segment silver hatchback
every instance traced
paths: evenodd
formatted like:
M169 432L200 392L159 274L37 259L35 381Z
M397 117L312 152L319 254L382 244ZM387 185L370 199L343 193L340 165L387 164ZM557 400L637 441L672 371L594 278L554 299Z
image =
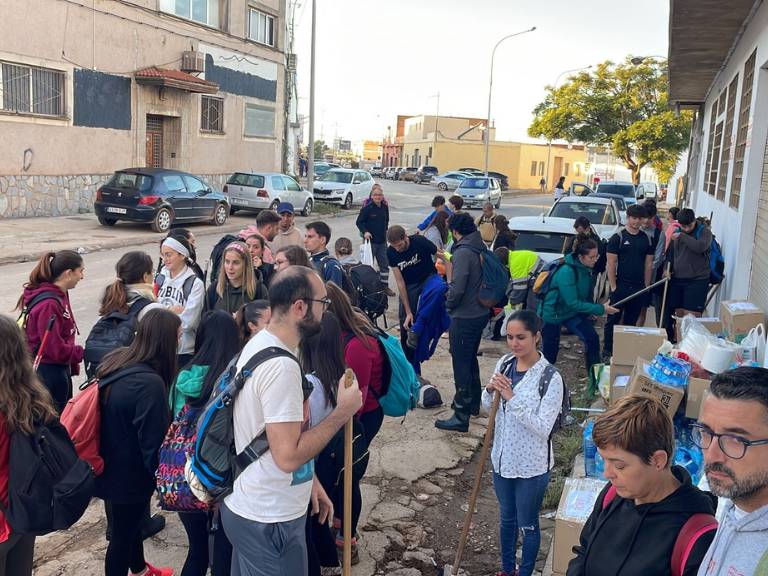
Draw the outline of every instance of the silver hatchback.
M234 214L237 210L255 210L270 209L275 210L281 202L289 202L294 205L295 210L304 216L308 216L313 211L314 199L312 192L302 188L293 177L279 173L260 173L236 172L228 180L222 191L229 196L231 206L230 213Z

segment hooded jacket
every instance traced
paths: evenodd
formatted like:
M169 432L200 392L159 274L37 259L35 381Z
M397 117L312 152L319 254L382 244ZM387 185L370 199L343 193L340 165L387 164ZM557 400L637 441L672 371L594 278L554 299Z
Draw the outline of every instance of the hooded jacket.
M257 283L254 297L250 298L244 290L244 286L234 287L225 279L224 295L220 296L217 291L217 284L212 284L207 288L205 310L221 310L233 314L239 310L242 305L246 304L259 299L268 299L268 293L261 279Z
M575 557L569 564L566 576L608 576L667 575L671 573L671 559L675 543L682 527L691 516L697 513L714 514L717 501L711 493L701 491L693 485L686 470L678 466L672 466L672 472L681 484L675 491L660 502L636 505L633 500L623 498L617 495L604 510L603 500L611 484L606 486L598 497L593 510L581 533L579 545L574 547ZM708 532L699 537L691 551L684 572L684 576L695 576L714 536L714 532Z
M446 312L445 305L445 297L448 287L444 280L440 276L435 274L425 281L418 301L417 312L412 329L418 336L418 342L414 354L414 362L421 363L430 359L434 353L442 335L450 327L450 318Z
M389 225L389 207L385 200L378 206L372 201L365 204L360 211L356 221L356 225L361 234L370 233L372 237L371 242L377 244L386 244L386 232Z
M58 295L59 301L53 298L46 299L36 304L29 313L26 326L26 338L29 349L33 356L36 354L51 316L56 317L43 352L41 363L48 364L69 365L73 374L78 374L78 365L82 361L84 353L83 347L75 344L75 336L77 330L68 295L55 284L44 282L36 288L24 287L23 300L24 307L37 295L44 292L50 292Z
M205 287L203 282L199 279L191 268L187 267L179 274L175 278L171 278L170 272L164 267L161 272L165 279L162 285L158 288L157 301L166 308L177 306L182 306L183 310L180 315L182 327L182 335L177 354L194 354L194 346L197 328L200 322L205 300ZM191 276L195 277L188 298L184 296L184 282Z
M540 309L540 314L544 322L550 324L558 324L578 315L601 315L605 312L602 304L596 304L591 301L591 269L584 265L575 254L566 254L565 263L555 272Z
M482 268L479 255L475 250L461 248L465 246L471 246L483 252L487 250L479 231L474 231L455 242L451 250L452 256L451 261L453 269L452 276L446 298L446 307L452 319L457 318L471 319L489 315L488 310L477 300L482 280Z
M171 410L171 416L176 417L188 399L198 399L202 390L205 378L209 370L209 366L199 365L192 365L179 373L171 390L169 396L169 403Z
M709 228L697 223L693 232L689 234L678 229L679 236L671 242L667 259L672 262L672 275L674 279L683 280L708 280L710 276L709 252L712 241L712 234Z
M725 507L723 518L708 552L698 572L698 576L763 575L768 573L768 504L737 519L735 505L730 500Z

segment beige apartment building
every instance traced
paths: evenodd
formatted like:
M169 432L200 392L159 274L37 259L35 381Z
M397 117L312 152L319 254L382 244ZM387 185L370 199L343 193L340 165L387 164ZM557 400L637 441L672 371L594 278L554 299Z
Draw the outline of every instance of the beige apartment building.
M163 167L193 172L219 188L234 170L282 170L283 150L288 133L285 94L291 93L296 61L286 57L285 0L4 0L0 22L0 217L72 214L91 210L96 189L117 169L140 166Z

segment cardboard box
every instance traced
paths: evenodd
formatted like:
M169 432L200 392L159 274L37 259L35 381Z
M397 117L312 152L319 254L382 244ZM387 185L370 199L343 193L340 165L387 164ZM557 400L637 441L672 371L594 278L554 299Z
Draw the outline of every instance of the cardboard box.
M705 394L709 391L711 381L707 379L690 377L688 381L688 385L686 393L685 416L688 418L698 419Z
M665 407L670 417L674 417L675 414L682 401L685 394L685 388L679 387L668 386L657 382L650 377L647 372L648 361L642 358L637 358L634 369L631 376L628 391L629 394L635 394L657 398Z
M609 399L609 404L612 405L620 398L626 395L629 383L630 376L634 367L633 365L627 365L617 364L612 360L610 367L610 377L611 383Z
M713 334L720 337L723 333L723 323L719 318L713 317L702 317L697 320ZM676 338L679 343L682 338L681 327L682 319L678 319L675 323Z
M723 301L720 305L720 318L722 322L724 335L729 340L738 343L744 338L751 329L761 323L765 323L765 315L764 311L754 304L747 301Z
M636 357L653 358L659 348L666 339L666 331L662 328L626 326L619 325L614 327L614 341L612 362L619 365L634 365Z
M552 568L553 572L565 574L570 561L575 555L572 551L573 546L578 545L581 531L591 513L599 494L607 482L592 478L568 478L565 482L555 519L554 548L554 554Z

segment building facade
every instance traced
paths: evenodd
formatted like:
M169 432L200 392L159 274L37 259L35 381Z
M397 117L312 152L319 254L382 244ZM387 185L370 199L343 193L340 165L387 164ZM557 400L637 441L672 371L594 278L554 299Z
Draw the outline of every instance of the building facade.
M5 0L0 23L0 217L56 215L91 211L96 188L115 170L138 166L165 167L193 172L217 188L236 170L280 170L288 163L285 154L287 99L285 0L121 0L85 4L74 0Z
M768 72L768 5L751 0L733 0L729 2L702 4L693 0L676 0L670 4L669 98L673 106L692 109L695 113L689 151L684 201L694 209L697 215L712 217L712 228L722 247L726 265L726 275L717 299L749 299L768 311Z

